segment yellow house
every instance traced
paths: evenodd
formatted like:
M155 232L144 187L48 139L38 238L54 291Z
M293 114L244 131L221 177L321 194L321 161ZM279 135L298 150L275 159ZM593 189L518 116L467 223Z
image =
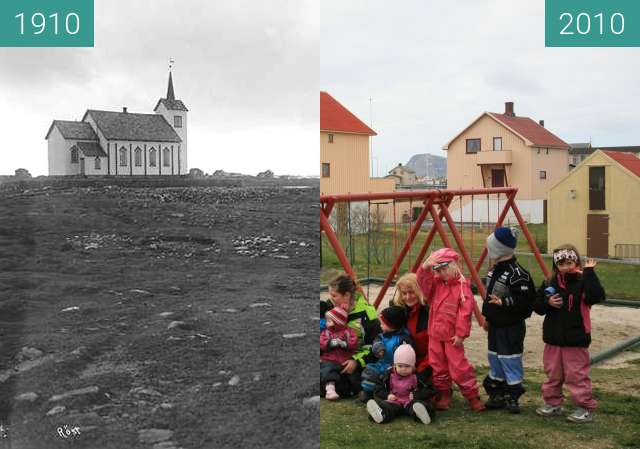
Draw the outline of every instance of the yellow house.
M397 184L406 185L410 185L417 184L417 177L415 171L406 166L403 166L400 162L397 166L390 170L386 178L390 179L394 179Z
M565 176L569 171L567 162L569 145L544 127L544 121L537 122L527 117L516 116L512 102L506 102L504 113L484 112L447 143L443 148L447 153L447 185L449 189L459 189L518 186L517 204L525 220L532 223L543 223L545 219L547 193L549 188ZM495 220L498 215L499 199L474 199L473 212L473 221ZM464 221L471 221L471 204L468 199L464 204L461 216ZM453 217L459 217L460 210Z
M395 179L373 178L369 177L370 167L369 137L377 135L375 131L370 128L330 95L326 92L320 92L320 189L321 195L330 194L393 192L395 185Z
M640 196L640 159L632 153L597 150L570 172L570 174L552 187L549 192L548 237L549 250L565 243L573 243L581 254L591 257L601 257L640 258L640 209L635 202Z

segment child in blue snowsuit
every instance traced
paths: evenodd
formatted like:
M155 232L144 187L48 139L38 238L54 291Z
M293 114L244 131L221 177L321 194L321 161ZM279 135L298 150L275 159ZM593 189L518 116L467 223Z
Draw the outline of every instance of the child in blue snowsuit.
M403 343L407 343L411 344L410 334L406 328L406 322L407 318L405 308L398 306L390 306L382 311L379 318L382 332L374 339L370 353L379 360L367 364L363 370L361 386L360 401L365 402L372 398L375 388L380 384L381 380L385 373L393 364L394 351Z

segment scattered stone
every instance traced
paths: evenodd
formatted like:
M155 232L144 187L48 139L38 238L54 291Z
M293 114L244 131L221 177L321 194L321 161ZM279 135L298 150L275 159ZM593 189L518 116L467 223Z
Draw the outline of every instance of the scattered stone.
M173 336L171 336L167 338L167 341L180 341L185 339L183 338Z
M169 441L163 441L165 442L158 443L153 445L152 449L179 449L181 448L177 447L175 442Z
M16 401L20 402L24 401L25 402L32 402L36 401L39 397L37 393L33 392L27 392L29 393L24 393L17 396L15 398Z
M178 218L183 218L185 215L182 213L173 213L169 215L171 216L169 217Z
M163 312L159 314L161 317L166 318L173 317L171 316L175 315L175 312Z
M263 325L269 325L272 323L269 321L265 321L267 322L263 322Z
M66 407L64 406L58 405L49 410L46 414L47 416L51 416L64 412L66 409Z
M253 380L255 382L260 381L262 377L261 373L254 373Z
M238 385L240 381L240 377L238 375L234 375L229 381L228 384L231 386L236 386Z
M170 288L169 286L169 291L174 292L180 292L183 290L179 287L175 286L171 286Z
M180 328L182 328L187 324L183 321L173 321L168 325L168 329L172 329L177 327Z
M215 382L215 383L211 385L213 386L211 387L216 388L222 385L222 383L220 382Z
M174 408L175 408L175 404L169 403L161 403L159 407L165 410L170 410Z
M54 402L65 399L70 397L82 395L87 394L93 394L98 392L99 388L96 386L91 386L85 388L73 390L60 394L52 396L49 400L49 402Z
M286 255L276 255L274 256L273 257L273 258L280 259L289 259L290 257Z
M71 354L75 356L79 356L87 352L87 348L83 346L81 346L75 349L76 350L71 351Z
M263 303L254 303L250 305L251 308L266 307L268 307L272 305L266 302L261 302Z
M133 293L138 295L147 296L153 296L153 293L150 292L146 290L138 289L132 289L128 291L131 293Z
M81 309L77 306L72 306L61 310L61 312L79 311Z
M140 442L145 443L156 443L166 441L172 437L174 432L170 430L166 429L143 429L138 432L138 437Z
M307 398L306 397L303 401L303 405L306 407L316 407L320 405L320 396L316 395L318 396L314 396Z
M285 334L284 333L283 338L288 339L292 339L305 337L306 335L306 333L292 333L290 334Z
M228 309L223 309L222 312L229 313L237 313L238 311L237 309L231 308L226 308Z
M151 388L140 387L136 387L136 388L131 389L129 393L132 394L144 395L155 396L162 396L162 394L155 390Z
M20 351L16 357L16 361L20 362L28 360L34 360L39 358L43 356L44 352L36 348L28 347L23 347Z

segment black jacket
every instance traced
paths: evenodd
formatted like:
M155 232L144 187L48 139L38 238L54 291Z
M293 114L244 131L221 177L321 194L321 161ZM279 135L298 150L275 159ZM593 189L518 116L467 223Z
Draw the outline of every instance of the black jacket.
M485 285L487 290L487 295L483 302L482 313L492 327L506 327L519 323L532 315L535 287L529 272L517 263L516 258L499 262L488 272ZM502 299L502 305L490 304L488 294L494 294Z
M536 313L545 316L543 324L543 341L548 344L567 347L589 347L591 340L589 306L605 300L605 292L593 268L584 268L582 275L576 273L558 274L549 282L545 281L537 291L534 306ZM555 288L556 292L560 294L563 300L562 308L556 308L549 305L544 290L549 285Z

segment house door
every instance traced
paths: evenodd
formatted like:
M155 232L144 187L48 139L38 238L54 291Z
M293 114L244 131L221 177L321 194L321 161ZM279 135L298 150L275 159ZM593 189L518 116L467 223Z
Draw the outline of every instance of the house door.
M85 160L84 158L80 158L80 173L81 175L85 175Z
M600 214L587 214L587 257L608 258L609 216Z
M504 184L505 178L505 173L504 169L492 169L491 171L492 187L504 187L505 183Z

